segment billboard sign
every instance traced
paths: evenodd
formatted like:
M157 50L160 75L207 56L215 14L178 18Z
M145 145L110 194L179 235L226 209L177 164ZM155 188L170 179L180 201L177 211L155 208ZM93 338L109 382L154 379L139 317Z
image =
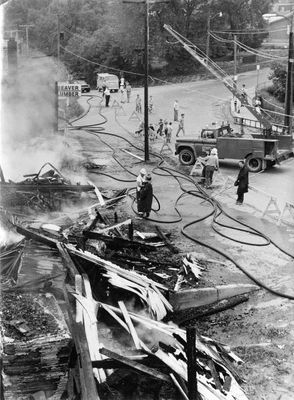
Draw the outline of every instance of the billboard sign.
M63 97L77 97L81 96L81 85L79 84L72 84L65 82L58 82L58 96Z

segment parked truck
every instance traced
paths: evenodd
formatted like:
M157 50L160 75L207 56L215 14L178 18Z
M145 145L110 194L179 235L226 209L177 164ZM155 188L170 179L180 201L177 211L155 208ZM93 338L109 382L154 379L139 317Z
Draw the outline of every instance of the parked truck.
M225 125L218 125L214 124L209 127L202 129L200 136L184 136L176 139L175 148L175 154L178 154L180 163L184 165L191 165L195 163L196 159L210 153L212 148L217 148L219 159L231 159L236 160L245 159L248 168L250 172L257 172L273 165L279 161L278 144L278 140L274 139L258 139L246 136L233 132L229 124Z

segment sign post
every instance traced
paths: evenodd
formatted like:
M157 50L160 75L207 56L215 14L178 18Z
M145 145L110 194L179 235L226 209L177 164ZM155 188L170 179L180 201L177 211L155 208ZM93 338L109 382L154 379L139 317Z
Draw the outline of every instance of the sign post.
M81 96L81 84L77 84L73 83L73 84L66 82L56 82L55 85L55 113L56 115L55 120L55 124L54 128L57 133L58 131L59 103L59 99L66 99L67 103L68 106L69 104L69 99L72 98L77 98Z

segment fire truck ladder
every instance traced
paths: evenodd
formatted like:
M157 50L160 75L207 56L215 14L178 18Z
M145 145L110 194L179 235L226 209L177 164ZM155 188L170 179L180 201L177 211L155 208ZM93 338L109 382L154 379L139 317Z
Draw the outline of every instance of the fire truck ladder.
M250 104L248 95L244 95L244 93L236 87L235 81L223 70L212 60L198 47L173 29L170 25L165 24L164 27L183 47L184 49L192 55L192 57L198 61L226 86L229 91L239 100L260 123L262 127L266 130L266 133L270 135L272 132L272 123L267 120L271 118L267 113L267 118L259 113L252 104Z

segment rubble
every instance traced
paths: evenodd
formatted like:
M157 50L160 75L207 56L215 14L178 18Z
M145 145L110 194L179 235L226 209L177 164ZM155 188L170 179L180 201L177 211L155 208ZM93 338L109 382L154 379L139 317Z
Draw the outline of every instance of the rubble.
M32 250L35 242L44 249L60 255L67 274L67 291L63 290L67 306L66 319L75 343L76 358L70 368L67 390L74 397L77 391L82 394L83 400L98 399L102 392L102 400L107 399L104 384L118 391L122 380L131 378L133 371L137 374L137 382L149 380L158 382L153 386L159 391L163 388L173 388L181 398L188 399L187 350L185 331L174 325L171 320L183 322L194 320L202 313L219 310L218 305L192 311L186 320L175 312L174 301L177 295L185 296L185 292L190 293L188 288L197 286L206 268L207 262L215 262L195 253L181 254L169 239L169 235L157 227L156 232L146 232L134 228L132 219L123 218L119 222L117 214L100 203L90 207L88 213L81 213L79 218L71 223L67 218L64 227L61 218L47 222L24 222L10 214L10 219L17 231L31 241ZM40 377L39 386L31 381L29 375L23 379L29 389L24 389L13 363L15 358L6 357L4 372L8 377L8 372L15 374L15 390L30 390L36 392L50 388L66 390L62 379L67 368L63 362L69 355L70 331L53 330L54 315L52 322L52 330L42 331L42 315L31 309L29 314L37 317L32 321L24 314L16 314L5 323L6 334L13 332L14 340L20 341L19 349L30 354L29 346L39 354L41 345L44 360L48 360L48 381L44 382L45 374ZM197 379L199 392L204 400L218 399L245 400L245 395L239 385L242 381L233 364L242 361L224 345L197 334L196 343ZM35 297L30 299L32 306L43 304L38 300L45 288L50 286L48 281ZM63 358L54 363L50 356L56 356L58 345ZM32 288L29 283L21 287L21 296L29 295L25 288ZM110 338L106 338L102 327L109 326ZM72 302L66 291L73 295L76 309L72 311ZM32 365L39 362L39 357L28 357ZM5 389L9 398L11 389L6 378ZM37 336L38 328L36 321L41 324L41 330ZM115 332L122 332L114 341ZM20 363L19 371L26 366ZM193 292L190 301L197 295ZM40 375L45 371L40 366ZM100 389L98 395L96 383ZM124 194L115 197L121 198Z
M2 315L2 329L3 351L2 355L3 365L3 383L5 394L5 399L12 400L17 400L27 399L27 395L43 390L53 391L57 394L62 394L66 386L66 374L71 345L71 337L60 309L54 297L50 294L39 295L35 297L28 293L23 293L13 290L2 293L1 311Z

